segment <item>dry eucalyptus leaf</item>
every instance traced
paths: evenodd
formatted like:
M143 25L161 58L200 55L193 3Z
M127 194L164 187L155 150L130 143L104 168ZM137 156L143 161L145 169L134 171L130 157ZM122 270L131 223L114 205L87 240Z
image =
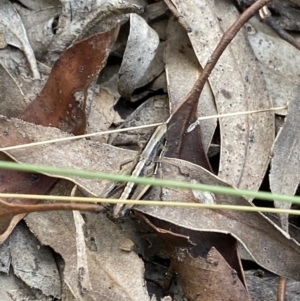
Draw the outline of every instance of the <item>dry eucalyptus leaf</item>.
M26 57L32 73L32 77L36 79L40 77L39 71L37 67L36 59L33 51L28 39L27 34L21 19L18 13L13 6L10 1L6 0L2 0L0 3L0 12L1 16L0 21L0 29L5 35L5 39L8 44L18 48L23 51ZM14 23L14 26L10 25Z
M250 301L250 297L245 287L238 277L237 273L232 268L216 248L212 247L204 256L204 258L195 254L191 254L186 250L183 249L178 256L177 263L178 268L177 271L182 280L187 297L191 300L212 301L210 300L221 301L225 299L232 300L237 300Z
M163 58L164 54L165 42L160 42L157 49L156 53L149 67L143 76L138 83L137 87L141 87L146 85L148 84L156 78L162 73L163 73L165 66Z
M143 17L147 22L155 20L160 19L168 12L168 8L164 1L157 1L159 2L149 4L147 5L146 6L144 14L142 15Z
M153 91L156 91L161 90L165 93L167 93L167 86L166 73L164 72L158 76L153 82L148 85L148 88Z
M48 7L55 6L59 5L62 1L56 0L43 0L42 2L38 0L20 0L17 2L21 3L28 8L32 10L40 10L44 9Z
M28 300L43 301L54 301L54 297L47 297L39 291L38 290L30 289L28 287L24 282L14 275L14 273L11 273L8 275L1 273L0 274L0 297L1 301L13 301L11 300L18 301Z
M26 103L24 99L24 95L20 87L11 75L0 62L0 89L1 93L0 98L0 110L1 114L10 117L17 117L24 109L26 107Z
M116 40L119 30L118 26L108 32L98 33L73 45L62 54L53 67L50 75L46 84L41 92L19 117L20 118L38 124L54 126L75 134L84 134L86 126L86 114L85 110L86 106L87 90L95 78L105 65L112 46Z
M126 150L117 148L107 145L83 139L63 142L57 144L49 144L11 151L9 153L13 158L20 162L43 164L47 163L47 166L59 166L63 168L69 168L111 172L118 172L122 163L132 161L136 153ZM22 141L24 135L30 141L44 141L59 138L68 137L69 135L60 131L59 129L39 126L16 119L7 120L4 118L0 120L0 128L5 128L9 134L7 138L14 137L14 141ZM82 187L93 195L99 196L106 187L106 182L88 179L78 178L72 178L72 181Z
M73 43L92 33L99 32L108 31L117 26L120 22L128 19L127 13L141 13L143 10L143 5L138 4L140 1L121 1L113 0L115 1L92 2L94 1L63 1L62 15L59 19L59 21L56 35L48 47L48 52L44 59L48 62L53 62L57 59L57 55Z
M0 272L3 273L9 274L11 260L10 257L10 249L9 242L6 242L0 246Z
M61 13L62 8L59 0L52 1L40 1L33 5L33 3L29 6L18 5L16 2L14 5L20 16L22 20L28 36L29 41L34 51L35 55L38 60L43 60L43 56L48 50L48 46L49 44L55 36L57 18Z
M278 277L270 273L258 270L257 271L253 270L245 271L247 282L248 288L251 295L251 300L254 301L268 300L269 301L277 301L277 291ZM287 279L285 298L286 301L300 301L299 288L299 282L295 281L291 279Z
M196 57L191 44L185 31L181 25L175 19L175 17L171 16L168 23L168 32L167 45L165 51L166 74L168 86L168 93L170 101L171 113L175 109L180 102L189 92L192 88L195 82L201 73L201 68ZM209 116L217 114L214 101L214 98L208 84L206 83L200 97L198 107L198 116ZM216 119L202 120L200 124L202 132L204 148L207 152L216 127Z
M227 118L220 118L221 146L219 176L227 182L236 187L257 190L260 186L269 162L269 151L272 145L274 137L274 114L270 112L239 116ZM256 61L248 42L245 31L241 30L223 53L216 66L209 77L209 82L214 95L219 114L229 113L269 108L271 105L259 64ZM231 1L199 1L191 0L185 1L171 0L180 15L179 20L187 31L193 47L200 64L204 66L220 40L225 30L231 26L239 15ZM199 14L206 17L199 18Z
M130 14L130 30L128 40L119 74L119 92L125 99L130 99L133 91L139 87L139 81L143 78L155 56L159 43L159 38L156 32L140 17L136 14Z
M139 217L153 228L164 243L171 259L171 267L178 276L183 290L189 299L195 300L201 296L201 300L218 300L219 296L229 296L234 300L247 300L247 292L240 259L238 255L236 241L233 237L227 234L195 231L177 226L152 217L139 214ZM234 280L230 280L233 276Z
M37 239L32 234L24 225L19 224L12 233L9 241L10 247L11 263L13 268L14 274L24 281L29 286L40 290L47 296L53 296L60 299L61 293L61 289L60 278L56 263L51 250L47 247L41 246ZM48 227L47 231L49 231Z
M71 213L62 213L53 212L45 215L31 214L26 217L26 222L42 243L50 246L58 253L62 256L65 262L64 276L64 280L69 287L75 297L81 300L150 300L144 285L144 268L140 258L133 252L125 252L120 249L126 237L115 225L102 214L96 215L85 215L85 221L84 230L86 246L85 253L87 260L87 265L78 270L78 261L74 222ZM81 278L89 277L91 290L87 291L81 285ZM51 229L51 235L49 235L49 229Z
M288 101L298 96L296 87L298 86L299 81L300 65L299 50L280 38L276 33L265 24L260 21L257 17L253 17L246 25L249 41L253 49L255 55L261 64L267 86L268 91L271 97L274 107L285 106Z
M278 227L260 213L250 212L224 210L206 210L171 207L142 207L140 206L135 209L141 211L156 218L173 224L177 226L197 231L207 231L225 233L229 233L242 243L252 257L258 264L279 275L283 275L296 280L300 279L300 275L298 261L300 257L299 245ZM228 187L228 185L221 181L219 178L200 167L185 161L165 158L163 166L163 171L164 179L170 179L180 181L189 181L195 179L200 183ZM188 191L163 188L161 195L162 201L176 201L183 200L191 202L200 202L195 199L192 192ZM215 194L215 202L219 204L251 206L249 202L241 197L235 197ZM157 189L152 189L153 194ZM151 193L146 198L151 198Z
M273 156L271 162L271 170L269 176L271 191L274 193L290 195L294 195L299 184L300 172L300 168L299 164L300 160L300 143L299 138L300 126L299 113L300 115L299 100L299 94L300 90L299 88L294 92L296 96L293 100L289 102L288 113L282 128L279 132L273 146ZM282 226L285 231L288 231L288 215L281 215L281 220ZM275 202L275 206L278 208L288 209L292 205L289 203Z

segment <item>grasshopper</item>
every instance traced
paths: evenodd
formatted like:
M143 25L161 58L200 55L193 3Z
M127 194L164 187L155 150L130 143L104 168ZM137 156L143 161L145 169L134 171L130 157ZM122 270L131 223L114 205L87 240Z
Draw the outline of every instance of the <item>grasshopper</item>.
M150 176L156 174L159 162L163 156L165 145L165 134L167 130L167 125L164 124L157 127L150 139L146 144L142 151L137 155L132 164L131 173L130 171L131 177ZM131 209L133 205L118 204L114 207L113 214L115 218L124 216L127 211ZM132 182L128 182L125 187L119 199L128 200L132 195L137 185ZM148 188L148 186L144 191Z

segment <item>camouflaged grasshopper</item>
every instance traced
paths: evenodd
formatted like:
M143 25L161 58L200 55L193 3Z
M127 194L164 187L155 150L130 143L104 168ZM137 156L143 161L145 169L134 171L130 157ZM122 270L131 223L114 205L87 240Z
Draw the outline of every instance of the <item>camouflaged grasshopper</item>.
M165 149L165 135L167 130L167 126L168 125L164 124L157 127L143 149L137 155L132 164L130 172L131 177L136 177L143 176L150 177L156 174L159 165L164 153ZM128 182L125 187L119 199L125 200L131 198L140 199L146 191L151 185L144 186L142 190L138 193L133 193L136 191L137 185L132 182ZM113 215L116 218L124 216L128 210L130 210L134 205L118 204L114 206Z

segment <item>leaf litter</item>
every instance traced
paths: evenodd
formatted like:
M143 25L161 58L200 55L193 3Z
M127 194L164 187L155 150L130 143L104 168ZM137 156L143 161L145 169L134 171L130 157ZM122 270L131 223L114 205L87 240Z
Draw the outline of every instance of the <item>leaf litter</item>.
M1 102L1 147L111 129L166 121L171 115L166 156L174 159L163 159L161 173L164 178L258 190L266 179L270 160L272 164L270 183L273 192L297 193L298 181L292 167L297 165L296 126L297 64L292 60L297 56L295 48L280 39L254 16L239 32L218 61L200 95L189 100L189 93L200 76L224 33L240 15L232 1L169 1L153 3L141 0L100 2L88 1L45 1L44 5L37 1L22 0L16 3L4 0L0 13L11 12L21 30L13 39L6 25L13 21L5 17L0 24L0 30L6 42L0 52L3 98ZM62 210L62 205L50 203L31 205L20 199L1 204L1 252L5 268L0 273L4 300L20 300L31 297L40 300L148 300L185 299L218 300L229 295L240 300L262 299L254 285L248 292L247 283L258 283L244 273L236 240L244 247L253 262L275 278L283 275L296 283L299 279L299 261L298 228L280 228L264 214L162 207L139 207L122 220L112 220L110 206L99 213L53 211L46 213L30 213L25 218L26 224L18 223L28 211L55 205ZM152 135L148 130L105 137L57 143L5 152L0 159L78 169L118 172L125 161L133 160L137 153L122 146L136 150ZM75 183L79 194L101 196L107 187L108 182L53 175L26 174L1 170L2 191L39 194L70 195ZM252 202L241 197L201 194L165 188L152 188L144 197L163 201L180 200L205 203L204 197L216 203L254 206ZM286 120L275 141L275 113L269 112L203 121L188 134L186 128L200 116L261 109L283 104L292 99ZM284 61L278 55L272 63L266 54L274 55L274 51L284 52ZM281 7L283 17L291 12L289 6ZM290 281L285 294L289 297L293 293ZM32 257L23 263L20 254ZM281 178L292 175L287 184ZM262 281L258 286L267 287L267 281ZM272 43L279 46L258 48ZM242 6L252 1L237 1ZM280 188L272 187L275 178ZM290 142L281 143L282 138L289 138ZM219 148L219 156L210 156ZM47 274L47 280L38 278ZM34 19L38 11L44 12ZM179 282L173 281L176 273Z

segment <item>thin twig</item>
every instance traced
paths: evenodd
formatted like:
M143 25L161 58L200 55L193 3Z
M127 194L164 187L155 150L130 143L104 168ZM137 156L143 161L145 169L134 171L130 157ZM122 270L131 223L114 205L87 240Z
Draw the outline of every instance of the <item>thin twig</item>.
M71 136L49 140L34 142L23 144L11 146L4 147L0 148L0 152L5 151L9 151L18 149L23 148L36 146L55 143L81 139L115 133L118 133L127 131L131 131L148 128L156 127L165 124L163 123L156 123L154 124L144 125L133 127L124 128L105 131L86 134L83 135ZM280 107L275 107L267 109L254 110L250 111L237 112L207 116L198 117L197 121L212 119L217 118L223 118L233 116L250 114L266 112L267 111L272 111L283 110L287 108L287 106Z
M7 193L0 193L0 198L16 198L48 200L53 200L67 202L82 202L108 204L116 204L125 203L133 205L154 206L190 208L201 209L224 210L235 211L256 212L281 213L297 215L300 215L300 210L264 207L258 207L247 205L210 204L178 201L170 201L166 202L150 200L137 200L129 199L127 200L90 197L76 197L64 196L42 195L15 194ZM92 204L87 205L81 204L70 204L66 203L50 204L26 205L8 204L5 204L6 208L15 208L16 206L20 207L20 211L17 213L36 211L71 210L75 210L94 211L98 212L102 210L103 206L97 205L93 206ZM78 205L77 209L74 207ZM81 209L78 207L82 205ZM1 203L5 202L0 200Z
M284 301L286 300L285 295L286 297L286 290L287 278L282 276L279 276L278 280L277 291L277 301Z

